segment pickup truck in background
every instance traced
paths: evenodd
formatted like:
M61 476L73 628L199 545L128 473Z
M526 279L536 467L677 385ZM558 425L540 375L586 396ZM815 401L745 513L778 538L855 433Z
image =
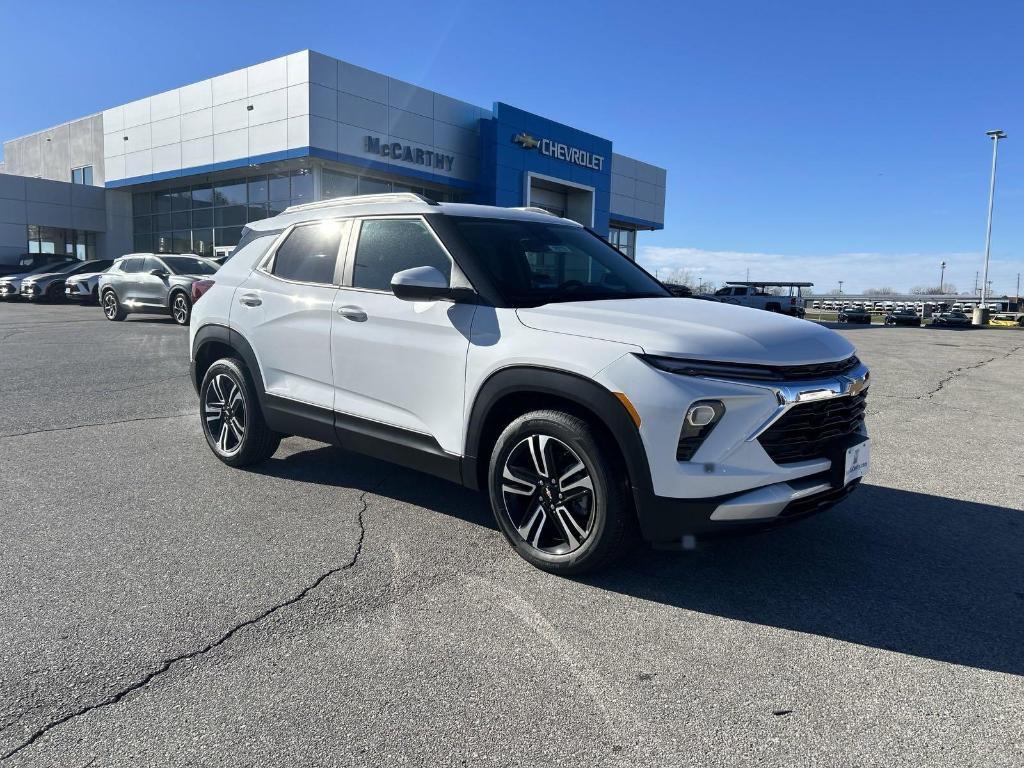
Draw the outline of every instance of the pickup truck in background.
M735 282L727 282L727 286L715 292L714 296L719 302L741 305L803 318L805 313L805 301L801 292L802 288L811 287L814 283L798 282Z

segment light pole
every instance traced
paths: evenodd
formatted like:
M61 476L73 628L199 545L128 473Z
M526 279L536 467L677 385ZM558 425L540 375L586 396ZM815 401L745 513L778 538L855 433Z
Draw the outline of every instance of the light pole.
M943 285L944 287L944 271L946 267L946 263L944 260L940 262L940 274L939 293L942 294L944 293Z
M992 130L985 133L992 139L993 148L986 236L984 268L984 276L982 281L981 304L974 310L973 324L978 325L987 324L989 314L986 302L993 212L996 177L998 142L1006 137L1006 133L1001 130Z
M842 288L844 281L842 280L838 280L839 290L838 295L841 296L842 294Z

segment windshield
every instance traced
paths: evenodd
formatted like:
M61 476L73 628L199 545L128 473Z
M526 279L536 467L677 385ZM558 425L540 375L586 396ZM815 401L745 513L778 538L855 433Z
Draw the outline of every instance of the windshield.
M166 256L161 258L171 272L177 275L209 275L214 274L217 270L216 266L210 262L196 257L174 256Z
M545 303L634 298L667 297L671 295L663 286L614 248L582 228L547 222L469 217L450 217L505 301L512 306L537 306Z

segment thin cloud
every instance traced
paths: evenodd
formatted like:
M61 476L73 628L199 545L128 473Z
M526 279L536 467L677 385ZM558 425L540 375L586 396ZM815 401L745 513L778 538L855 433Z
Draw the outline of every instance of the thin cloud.
M646 246L639 249L638 262L652 273L660 271L663 278L672 273L688 273L692 278L721 284L728 280L745 280L748 268L751 280L781 281L788 280L813 282L818 293L833 291L842 279L844 292L854 293L872 288L891 287L898 291L909 291L913 286L936 286L940 278L940 262L946 261L945 282L964 292L973 290L976 270L982 269L982 254L966 252L932 253L847 253L807 256L754 252L718 251L681 247ZM993 259L990 263L990 277L994 294L1014 294L1017 272L1024 271L1024 261Z

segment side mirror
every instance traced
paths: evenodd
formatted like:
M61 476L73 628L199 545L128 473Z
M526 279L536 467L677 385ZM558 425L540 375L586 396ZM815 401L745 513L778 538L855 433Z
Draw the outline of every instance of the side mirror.
M164 269L160 268L155 268L149 271L149 275L155 276L162 279L168 277L169 275L168 271Z
M391 281L391 287L394 294L397 298L407 301L427 301L446 300L459 301L475 295L470 289L456 288L451 287L448 280L437 268L430 266L423 266L404 270L394 274Z

